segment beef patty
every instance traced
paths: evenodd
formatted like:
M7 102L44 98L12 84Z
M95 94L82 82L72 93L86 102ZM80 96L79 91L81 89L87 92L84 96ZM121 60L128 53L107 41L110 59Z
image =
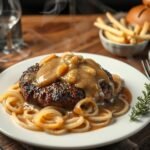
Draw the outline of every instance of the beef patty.
M39 65L38 63L30 67L25 71L23 73L19 81L19 85L21 89L21 92L25 100L29 103L42 107L51 106L55 106L63 108L68 110L72 110L78 101L79 101L84 98L85 98L85 93L83 89L75 87L75 86L60 80L56 81L49 85L44 87L40 87L36 86L35 82L35 78L36 74L39 69ZM105 82L101 82L100 85L104 95L104 99L107 100L111 98L112 96L112 90L109 84ZM107 72L108 75L111 80L112 80L111 74Z

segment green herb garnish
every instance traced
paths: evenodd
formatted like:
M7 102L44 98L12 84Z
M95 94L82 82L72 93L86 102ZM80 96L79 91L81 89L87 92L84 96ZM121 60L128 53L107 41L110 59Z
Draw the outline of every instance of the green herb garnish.
M141 117L145 115L150 112L150 84L145 84L145 89L143 92L142 90L143 96L141 96L137 97L138 101L132 109L132 111L130 117L131 120L136 121L140 120L140 116Z

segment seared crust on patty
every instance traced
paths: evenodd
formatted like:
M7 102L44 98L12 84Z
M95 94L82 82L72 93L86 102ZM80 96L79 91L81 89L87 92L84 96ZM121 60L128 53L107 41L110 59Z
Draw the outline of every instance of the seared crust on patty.
M86 97L85 96L84 90L75 87L75 86L65 82L59 80L47 86L43 87L39 87L34 83L36 74L39 69L39 64L35 64L35 65L28 68L27 71L23 72L23 74L20 79L19 83L20 85L21 91L26 101L30 103L35 104L41 107L50 106L56 106L64 108L69 110L73 109L73 108L78 101Z

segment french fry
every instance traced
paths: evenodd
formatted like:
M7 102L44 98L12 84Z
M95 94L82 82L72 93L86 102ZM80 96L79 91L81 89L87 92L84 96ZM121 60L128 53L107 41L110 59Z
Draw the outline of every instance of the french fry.
M122 35L122 37L119 37L113 34L108 31L104 31L104 33L106 37L107 38L112 41L119 43L125 43L125 39Z
M98 19L97 17L97 22L104 24L105 24L104 20L103 19L99 17Z
M133 36L134 34L134 32L130 30L126 27L124 26L118 21L108 12L107 11L106 15L110 22L114 24L121 30L128 35L129 35Z
M135 37L133 36L127 35L125 36L126 38L126 43L135 44L137 41Z
M137 40L133 37L131 37L129 41L131 45L132 44L136 44L137 42Z
M135 35L135 38L141 40L150 40L150 34L147 34L143 35Z
M99 28L110 32L119 36L123 36L124 34L122 31L115 29L112 27L108 25L100 18L99 19L98 17L97 22L94 23L95 26Z
M123 36L124 34L124 33L107 25L105 24L101 24L97 22L95 22L94 25L99 28L110 32L119 36Z
M119 30L119 28L114 24L112 24L112 27Z
M145 22L142 29L141 28L140 36L145 35L148 31L150 26L148 22Z
M121 17L120 22L123 26L126 26L126 22L124 18L122 18Z
M137 36L140 32L141 30L141 28L137 23L134 27L134 32Z
M97 17L97 22L101 24L106 24L103 19L99 17L98 19ZM117 26L113 24L109 24L110 27L111 25L111 27L116 29L119 30Z
M119 37L120 35L123 36L125 34L121 31L120 31L118 27L114 24L110 24L112 25L109 27L111 27L118 30L118 31L115 31L115 33L112 32L114 34L116 34L116 32ZM103 19L99 17L98 19L97 17L97 21L102 24L106 24L103 20ZM110 30L108 31L111 32ZM119 31L119 34L118 32Z

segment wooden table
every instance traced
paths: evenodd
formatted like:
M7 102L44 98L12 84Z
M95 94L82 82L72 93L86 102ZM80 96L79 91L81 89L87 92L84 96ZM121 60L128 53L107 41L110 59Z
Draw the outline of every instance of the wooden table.
M99 37L98 33L98 29L93 26L93 23L97 17L97 15L92 15L90 16L22 16L22 25L23 39L28 45L32 52L31 56L29 57L33 57L45 54L69 51L74 52L82 52L98 54L111 57L127 63L131 65L139 70L143 73L143 70L140 62L141 58L147 57L147 50L143 53L137 56L130 58L119 57L112 54L106 51L102 46ZM142 150L149 150L145 148L150 148L149 142L150 140L150 124L140 132L129 139L123 141L106 147L101 148L99 149L114 150L112 149L119 150L134 149L138 149L137 146ZM17 142L8 138L2 134L0 134L0 143L1 147L5 150L9 150L40 149ZM8 63L4 65L5 68L15 63Z

